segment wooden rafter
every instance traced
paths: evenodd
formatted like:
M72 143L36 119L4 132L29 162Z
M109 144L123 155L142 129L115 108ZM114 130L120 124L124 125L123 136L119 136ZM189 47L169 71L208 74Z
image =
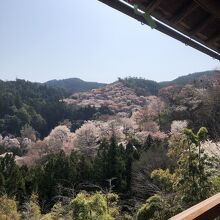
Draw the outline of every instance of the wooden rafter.
M219 32L215 32L217 33L213 36L212 35L212 39L211 37L207 42L208 44L212 44L220 40L220 33Z
M162 0L154 0L146 7L146 11L150 14L159 6Z
M209 17L201 21L200 22L200 23L196 25L193 29L192 28L190 32L191 36L193 34L197 34L199 33L204 29L212 22L215 20L215 17L211 15L209 15Z
M169 20L175 25L182 21L183 19L197 8L199 7L197 6L199 5L195 4L192 0L189 4L184 7L183 7Z
M218 0L194 0L194 2L195 2L203 8L203 9L212 14L217 18L220 19L220 15L219 11L220 7L220 1Z

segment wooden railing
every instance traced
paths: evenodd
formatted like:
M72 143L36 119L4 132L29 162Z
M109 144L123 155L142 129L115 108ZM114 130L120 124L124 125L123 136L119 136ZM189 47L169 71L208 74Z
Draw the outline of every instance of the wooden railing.
M169 219L172 220L212 220L220 216L220 193L219 193L215 195L190 208L175 216Z

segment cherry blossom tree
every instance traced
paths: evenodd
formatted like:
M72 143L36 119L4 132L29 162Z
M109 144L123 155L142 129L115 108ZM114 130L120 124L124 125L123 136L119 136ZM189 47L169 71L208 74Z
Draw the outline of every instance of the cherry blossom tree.
M138 126L136 122L131 118L123 117L124 118L120 118L118 119L119 125L120 123L123 128L123 132L126 136L131 135L132 135L138 130Z
M76 148L80 151L85 153L89 155L94 154L94 149L98 148L97 147L97 144L100 138L100 131L98 127L91 121L87 121L89 122L84 123L80 128L75 131L75 137L74 144Z
M166 138L167 138L167 134L164 134L166 133L159 131L155 132L143 131L139 131L141 132L137 132L135 135L136 139L143 145L146 141L149 135L150 136L153 138L162 140Z
M206 153L210 156L213 157L215 157L218 161L220 164L220 142L214 142L210 140L207 140L201 143L201 150L202 148L205 152Z
M174 134L182 133L185 128L187 128L187 126L188 124L186 120L176 120L172 122L171 125L171 133Z
M11 138L7 136L2 140L2 145L6 148L20 148L20 143L18 139L16 138Z
M146 99L151 103L149 103L148 110L151 116L152 115L155 119L155 116L158 120L159 126L161 126L161 118L163 113L165 112L166 108L165 102L160 99L159 97L154 96L150 96Z
M73 133L71 133L68 127L64 125L59 125L52 130L48 137L45 138L45 140L48 146L48 150L53 153L56 152L60 151L61 149L65 151L69 151L73 150L74 146L73 143L75 136Z
M161 119L162 115L165 111L166 110L166 106L164 102L159 98L155 96L151 96L147 97L147 102L148 104L143 108L138 111L134 112L132 116L133 120L137 121L136 122L139 126L141 130L144 130L144 124L150 121L153 121L158 120L159 126L161 125Z

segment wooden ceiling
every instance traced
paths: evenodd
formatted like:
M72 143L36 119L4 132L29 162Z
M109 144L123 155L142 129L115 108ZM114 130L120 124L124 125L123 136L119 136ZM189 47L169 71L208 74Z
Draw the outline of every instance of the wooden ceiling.
M98 0L114 8L143 23L148 24L142 16L137 14L131 6L135 4L138 4L141 10L149 13L155 20L156 25L156 29L188 45L193 47L202 52L207 54L212 57L220 60L220 0L122 0Z

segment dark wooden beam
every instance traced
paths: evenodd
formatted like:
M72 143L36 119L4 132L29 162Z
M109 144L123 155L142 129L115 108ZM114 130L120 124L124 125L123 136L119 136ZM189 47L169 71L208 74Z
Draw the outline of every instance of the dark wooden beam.
M207 18L203 20L194 27L190 32L191 36L193 34L197 34L199 33L205 28L212 22L215 20L215 17L211 15L210 14L208 18L207 16Z
M214 58L220 60L220 55L218 52L211 49L201 44L178 32L159 22L155 20L156 27L155 29L180 41L181 42L194 48ZM148 25L148 24L144 18L144 17L135 13L133 7L122 2L123 1L115 0L97 0L123 13L135 19L140 22L145 24Z
M175 25L179 23L186 17L191 13L197 8L198 8L198 5L196 4L192 1L190 3L180 9L170 20L170 22L171 22Z
M201 7L205 10L211 14L213 14L216 18L220 19L220 1L218 0L194 0L196 3L200 5L200 7Z
M216 31L216 35L215 33L211 38L207 40L207 44L212 44L220 40L220 35L219 30L217 33Z
M149 3L149 4L145 9L150 15L160 4L162 0L153 0L153 1Z

